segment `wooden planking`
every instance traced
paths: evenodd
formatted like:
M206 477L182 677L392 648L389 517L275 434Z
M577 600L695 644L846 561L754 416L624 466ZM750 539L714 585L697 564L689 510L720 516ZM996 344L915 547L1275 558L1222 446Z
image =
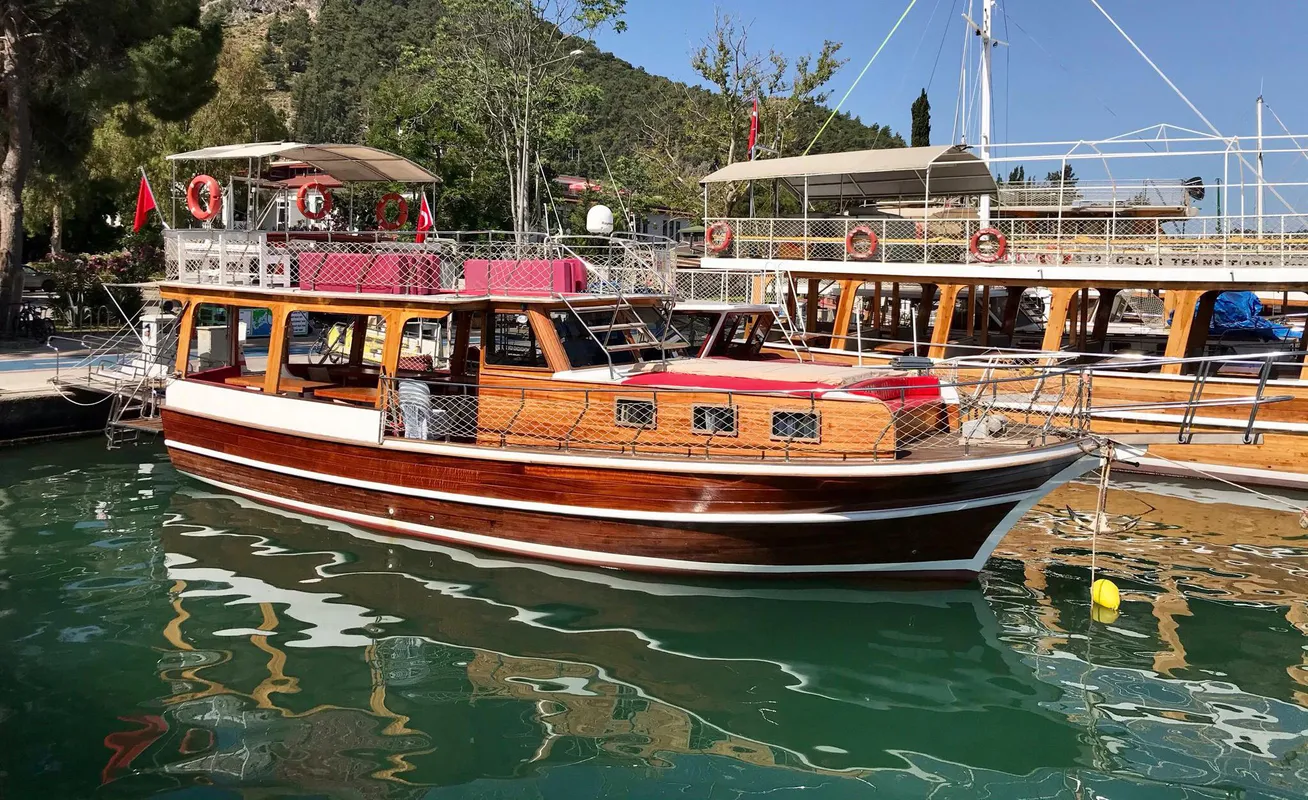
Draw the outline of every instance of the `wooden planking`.
M716 563L763 565L870 564L972 559L1013 504L917 517L908 525L902 520L852 522L818 527L797 525L705 525L625 523L454 503L333 485L224 462L174 449L170 455L181 471L277 497L341 511L538 545L572 548L604 553Z
M804 397L763 396L714 391L659 390L643 386L601 386L549 380L529 382L515 374L507 379L488 371L481 376L479 420L482 427L531 435L521 438L507 436L506 444L535 446L575 440L600 449L624 449L635 443L650 452L694 452L721 456L744 451L763 457L830 457L847 453L892 458L897 444L893 415L883 401L814 400ZM771 420L773 411L819 412L821 435L819 442L787 442L771 439ZM736 436L709 436L691 432L694 405L722 406L729 403L738 408ZM615 399L654 400L657 396L656 429L645 431L614 424ZM500 445L500 436L483 433L481 443ZM913 422L921 426L931 415L924 411L925 417ZM540 391L529 391L532 384L542 387Z
M714 513L825 512L903 508L954 502L1028 491L1039 486L1068 464L1062 461L971 472L850 478L812 478L799 476L701 475L512 462L477 458L472 449L467 456L448 456L316 439L239 425L164 409L166 439L261 462L397 486L487 498L576 506L670 513Z

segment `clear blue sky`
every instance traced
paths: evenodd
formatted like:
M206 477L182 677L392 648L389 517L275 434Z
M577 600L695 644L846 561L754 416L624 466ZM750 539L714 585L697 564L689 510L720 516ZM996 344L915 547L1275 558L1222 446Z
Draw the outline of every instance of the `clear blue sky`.
M1132 49L1088 0L1010 0L996 4L996 36L1011 43L995 51L995 141L1022 142L1103 138L1163 122L1204 130L1203 124ZM1255 99L1259 91L1293 133L1308 132L1308 91L1304 38L1308 28L1308 3L1303 0L1099 0L1108 11L1224 135L1253 135ZM692 83L697 79L689 65L689 55L712 31L716 9L751 25L750 40L757 49L773 48L791 57L817 51L826 38L845 43L842 54L850 60L833 81L833 103L846 91L909 2L901 0L628 0L628 32L601 34L596 44L649 71ZM911 102L927 83L932 103L933 143L950 143L957 98L967 0L919 0L844 107L868 122L887 123L908 138ZM1308 181L1308 159L1268 157L1268 180ZM1283 133L1269 113L1265 118L1266 134ZM975 44L967 68L975 75ZM971 0L978 20L980 1Z

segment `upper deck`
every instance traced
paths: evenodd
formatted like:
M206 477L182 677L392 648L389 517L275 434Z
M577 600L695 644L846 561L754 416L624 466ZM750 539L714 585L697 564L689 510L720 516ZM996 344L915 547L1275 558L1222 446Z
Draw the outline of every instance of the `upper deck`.
M662 295L670 292L674 263L673 242L630 235L565 237L491 232L444 234L435 233L302 231L283 232L195 229L165 231L167 280L178 284L319 295L325 298L360 295L414 299L505 298L537 299L600 296Z
M1285 174L1308 154L1291 135L1257 141L1203 136L1160 126L1152 139L1121 137L1102 141L996 146L998 154L985 163L962 146L844 153L733 164L704 178L705 216L710 235L704 265L737 268L764 266L793 272L904 275L916 270L951 278L1002 272L1006 281L1048 284L1053 277L1071 280L1077 273L1115 282L1148 268L1138 279L1152 287L1190 275L1214 284L1240 274L1255 284L1294 278L1258 272L1308 267L1308 215L1296 211L1308 183L1264 179L1264 156L1268 174ZM772 208L771 216L741 216L739 199L747 185L772 195L754 207Z

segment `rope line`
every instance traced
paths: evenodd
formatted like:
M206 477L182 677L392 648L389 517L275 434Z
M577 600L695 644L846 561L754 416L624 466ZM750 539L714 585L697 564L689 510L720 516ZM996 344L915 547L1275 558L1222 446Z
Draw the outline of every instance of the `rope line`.
M906 8L857 77L854 82L828 117L802 155L807 156L831 122L836 116L874 62L898 29L908 14L919 0L910 0Z

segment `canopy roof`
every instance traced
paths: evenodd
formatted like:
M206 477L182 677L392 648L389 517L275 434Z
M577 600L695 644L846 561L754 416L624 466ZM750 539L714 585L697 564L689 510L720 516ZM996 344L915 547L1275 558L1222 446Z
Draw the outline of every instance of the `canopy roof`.
M971 196L997 193L997 186L985 163L960 144L928 147L881 149L737 162L706 176L701 182L705 184L778 179L784 181L798 194L803 195L806 180L808 197L813 200L846 199L923 198L929 193L935 196Z
M334 144L309 145L291 142L270 142L219 146L168 156L169 161L192 160L244 160L274 157L306 163L342 182L386 182L431 183L439 181L436 176L404 157L381 150L360 145Z

